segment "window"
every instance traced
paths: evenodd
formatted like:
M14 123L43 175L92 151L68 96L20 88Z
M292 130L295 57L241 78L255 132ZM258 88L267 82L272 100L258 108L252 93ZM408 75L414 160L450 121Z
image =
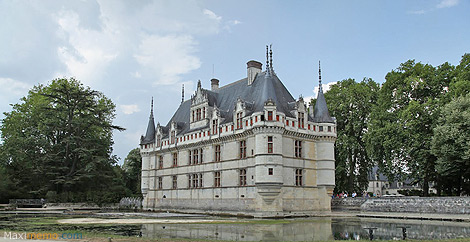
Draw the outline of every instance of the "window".
M173 176L172 179L172 187L173 189L177 189L177 176Z
M273 153L273 136L268 136L268 153Z
M158 177L158 189L162 189L163 185L162 187L162 177Z
M220 162L221 160L221 149L220 145L216 145L215 148L215 159L214 161L216 162Z
M279 115L276 115L276 121L280 121L280 119Z
M319 132L323 132L323 126L319 126Z
M161 135L157 135L157 147L160 147L161 145Z
M212 121L212 132L214 135L217 134L218 126L218 120L216 119Z
M304 113L300 112L298 114L298 127L300 128L304 128Z
M198 187L202 188L203 186L203 175L201 172L199 175L199 180Z
M194 165L199 163L198 161L199 155L199 151L200 150L197 149L193 150L193 157L192 164Z
M192 163L192 153L190 149L188 152L188 165L191 165Z
M268 111L268 121L272 121L273 119L273 112L272 111Z
M193 180L192 178L193 183L192 186L193 188L197 188L198 186L198 180L199 182L198 178L198 174L192 174Z
M175 143L176 131L172 131L171 134L171 144L174 144Z
M246 140L242 140L241 142L240 140L240 156L239 154L240 159L242 159L246 158Z
M328 126L328 132L331 132L331 126Z
M193 109L192 114L192 118L193 122L197 121L195 119L195 112Z
M268 168L268 175L273 175L273 168Z
M295 172L295 185L298 186L303 186L303 181L302 176L303 178L302 172L303 174L303 169L296 169Z
M158 167L160 169L164 168L163 167L163 156L159 156Z
M245 186L247 185L246 178L246 169L240 169L239 172L239 185L241 186Z
M286 120L286 126L289 126L289 120Z
M237 113L237 129L239 129L243 128L242 118L243 114L244 113L241 112Z
M203 150L201 147L200 151L200 155L199 164L202 163L203 163Z
M295 149L294 154L296 158L301 158L302 156L302 141L298 140L295 140Z
M215 172L214 173L214 187L221 187L221 172L219 171Z
M204 106L203 111L202 119L205 119L206 113L206 109Z
M177 163L178 157L178 153L174 152L176 153L173 153L173 167L177 167L178 165L178 161Z
M201 109L200 108L196 110L196 121L202 120L201 119Z

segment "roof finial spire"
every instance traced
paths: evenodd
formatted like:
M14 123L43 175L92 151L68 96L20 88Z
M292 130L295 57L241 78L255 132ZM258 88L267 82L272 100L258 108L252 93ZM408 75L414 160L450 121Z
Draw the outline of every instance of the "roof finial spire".
M270 57L270 66L272 73L273 71L273 66L272 51L272 44L270 44L270 53L269 51Z
M185 102L184 101L184 84L182 84L182 99L181 103Z
M319 62L319 92L323 92L322 87L321 76L321 72L320 59Z
M197 87L199 89L201 89L201 82L202 81L198 80Z
M269 56L268 45L266 45L266 71L268 75L270 73L270 69Z
M151 111L150 118L153 118L153 97L152 95L151 102Z

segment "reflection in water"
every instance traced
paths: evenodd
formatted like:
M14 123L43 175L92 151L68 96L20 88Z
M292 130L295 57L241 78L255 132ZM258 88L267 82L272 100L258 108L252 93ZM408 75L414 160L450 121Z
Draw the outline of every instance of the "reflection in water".
M470 237L470 227L468 223L460 223L428 221L391 220L377 219L341 218L335 219L323 218L303 219L287 220L289 223L263 224L243 223L237 224L144 224L142 228L142 236L150 238L179 238L202 239L234 240L239 241L292 241L345 240L351 240L368 239L368 231L363 228L372 227L378 228L374 231L374 239L402 239L402 230L400 227L407 227L407 238L412 239L433 239L456 238L466 238Z
M270 241L283 240L288 241L329 240L333 239L331 228L331 219L322 219L315 222L293 221L289 223L267 224L253 224L249 223L245 224L170 224L166 225L156 224L147 224L143 226L142 231L144 237L159 238L180 238L203 239L233 240L242 241Z

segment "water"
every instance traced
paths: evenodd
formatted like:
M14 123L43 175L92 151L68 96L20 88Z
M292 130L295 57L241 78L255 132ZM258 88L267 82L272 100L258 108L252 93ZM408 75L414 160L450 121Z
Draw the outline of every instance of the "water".
M319 218L317 219L299 219L291 220L287 223L267 224L166 224L144 224L142 227L142 233L143 237L154 238L178 238L220 240L253 241L310 241L341 240L350 240L369 239L369 231L363 228L374 227L376 228L373 233L374 239L385 240L401 239L403 235L400 227L407 226L407 239L433 239L456 238L470 238L470 224L466 223L426 221L395 220L373 219L345 218Z
M470 238L470 223L460 222L407 220L362 218L316 218L273 220L262 220L240 219L238 223L177 224L161 224L125 225L121 224L105 225L85 225L57 224L53 221L58 219L84 216L54 215L0 215L0 230L9 231L25 231L29 232L40 231L62 231L69 230L111 234L135 237L140 236L148 238L177 238L245 241L312 241L369 239L368 231L364 228L374 227L374 239L385 240L402 239L402 227L407 227L407 239L437 239L460 238ZM221 220L233 221L235 218L225 218ZM204 217L208 219L221 219L216 217Z

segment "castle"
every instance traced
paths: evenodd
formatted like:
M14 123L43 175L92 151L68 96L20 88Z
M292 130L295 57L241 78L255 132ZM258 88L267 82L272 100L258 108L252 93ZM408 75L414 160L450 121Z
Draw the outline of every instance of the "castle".
M153 113L153 102L146 135L141 137L140 150L142 157L142 174L141 187L144 198L143 205L145 210L181 211L199 213L241 215L259 217L278 217L311 215L330 210L330 200L335 184L335 170L334 143L336 139L336 121L329 115L321 84L321 70L319 77L320 85L315 107L306 105L302 97L295 100L277 76L272 66L272 50L269 59L267 51L266 71L262 71L262 63L252 60L247 63L247 77L219 88L218 79L211 79L211 90L204 89L199 81L195 92L188 101L184 99L166 126L155 125Z

